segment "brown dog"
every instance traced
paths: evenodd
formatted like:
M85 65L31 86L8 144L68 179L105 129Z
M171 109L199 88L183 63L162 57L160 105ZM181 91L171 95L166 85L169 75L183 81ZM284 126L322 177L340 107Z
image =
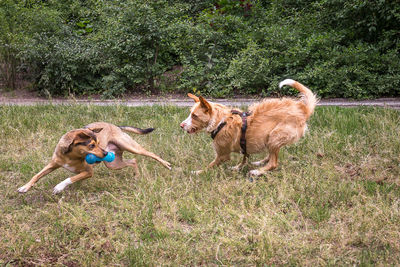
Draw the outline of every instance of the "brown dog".
M18 189L18 192L23 193L27 192L40 178L60 167L62 167L78 175L76 175L66 179L55 187L53 193L56 194L62 191L69 185L80 180L87 179L93 175L93 165L87 163L85 160L86 155L90 153L102 158L106 156L108 152L114 152L115 156L114 161L110 162L103 161L108 168L117 170L129 166L134 167L135 177L139 174L137 163L135 159L123 160L122 155L124 151L128 151L132 153L150 157L158 161L167 168L171 170L171 164L153 153L144 149L127 134L122 131L122 130L139 134L146 134L154 130L153 128L145 129L141 129L133 127L117 126L103 122L97 122L88 125L81 129L72 130L63 135L56 147L51 160L49 164L45 167L26 184Z
M312 114L317 103L317 98L310 90L300 83L290 79L286 79L280 83L280 87L288 85L296 89L302 93L302 98L296 101L288 98L265 100L260 103L253 104L249 109L249 113L243 113L237 109L233 110L223 105L208 102L202 97L197 97L191 94L187 95L195 101L195 103L187 119L181 123L180 127L189 133L195 133L203 129L210 133L213 139L213 143L216 154L216 158L207 166L210 168L230 159L230 152L242 152L244 156L240 164L233 168L238 170L245 165L249 154L259 153L267 149L269 154L265 159L252 164L262 167L257 170L250 171L250 175L259 176L277 167L278 155L280 148L285 145L291 144L297 141L304 135L306 128L306 122Z

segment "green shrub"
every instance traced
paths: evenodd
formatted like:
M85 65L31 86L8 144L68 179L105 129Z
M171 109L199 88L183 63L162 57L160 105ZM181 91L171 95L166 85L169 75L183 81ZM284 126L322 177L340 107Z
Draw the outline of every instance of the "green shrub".
M169 69L175 64L173 55L170 48L171 36L171 32L169 29L169 22L173 20L176 15L177 10L168 7L167 3L162 1L152 3L137 1L132 1L122 5L123 9L119 10L120 16L116 19L110 15L106 21L102 37L96 41L101 42L98 48L104 52L106 61L109 65L103 65L105 75L111 75L116 78L117 88L122 83L124 88L131 88L141 85L147 88L153 89L155 85L155 79Z
M316 88L318 88L317 93L321 96L330 97L370 98L374 97L395 95L399 94L400 79L398 79L400 72L400 59L398 54L394 51L389 51L384 54L374 47L363 43L359 43L346 47L338 47L327 52L326 56L323 60L317 61L313 64L309 64L299 77L304 83Z
M0 0L0 54L1 82L4 87L15 88L15 81L23 74L33 82L33 88L47 95L59 95L100 93L105 97L111 97L132 91L149 92L169 91L194 92L217 97L224 97L235 93L268 95L277 94L296 94L289 88L277 89L278 81L288 77L299 80L310 87L321 97L338 97L367 98L385 96L399 96L400 75L400 39L397 27L400 23L400 6L393 2L383 1L336 0L330 1L286 0L272 1L242 0L150 1L128 0L98 1L94 0L38 1ZM166 77L178 68L172 83Z
M24 59L31 62L37 74L36 87L43 93L47 95L65 95L90 93L94 93L97 85L96 74L91 67L96 59L96 52L93 46L77 36L74 32L69 31L69 28L65 28L63 39L55 36L48 36L45 34L36 34L26 46Z
M177 37L174 46L176 52L179 56L180 61L183 66L184 72L182 73L180 89L185 91L197 90L205 94L220 97L231 94L232 90L228 86L228 81L225 73L229 66L230 62L235 56L238 51L246 46L247 42L246 37L246 23L239 17L232 15L228 15L210 14L208 11L201 14L196 24L190 19L185 20L176 25L174 30Z
M248 93L257 94L267 85L271 83L271 80L274 76L275 67L278 62L271 62L270 58L270 54L268 50L260 47L259 45L251 41L246 48L239 52L238 56L231 61L227 72L227 76L231 82L230 86L244 90L247 90Z

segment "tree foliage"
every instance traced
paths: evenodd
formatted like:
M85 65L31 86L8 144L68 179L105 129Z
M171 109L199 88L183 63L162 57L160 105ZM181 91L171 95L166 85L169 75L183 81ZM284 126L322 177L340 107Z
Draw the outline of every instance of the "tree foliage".
M356 0L273 0L269 1L245 0L205 0L185 1L160 0L154 1L124 0L101 1L91 0L68 0L64 1L48 0L0 0L0 66L2 85L7 88L16 88L15 81L21 78L21 74L32 83L34 89L49 95L88 94L99 93L109 97L135 91L193 91L220 97L236 93L269 95L279 93L291 93L277 90L277 83L288 76L306 84L322 97L346 97L359 98L400 95L400 7L395 1L377 0L366 1ZM180 72L173 72L179 66Z

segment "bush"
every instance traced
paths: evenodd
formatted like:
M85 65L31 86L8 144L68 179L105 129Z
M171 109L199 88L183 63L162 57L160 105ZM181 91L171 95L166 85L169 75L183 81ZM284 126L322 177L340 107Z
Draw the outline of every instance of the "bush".
M174 56L171 50L172 33L169 28L169 22L175 20L177 10L170 8L166 2L161 1L150 3L139 1L133 1L122 5L123 9L119 11L120 16L116 20L110 15L106 21L105 27L98 38L98 49L104 52L107 65L102 63L103 72L106 76L108 81L115 80L117 86L131 89L138 86L143 86L151 90L155 88L155 82L156 78L175 65ZM114 79L108 79L111 75Z
M239 50L246 47L247 41L246 33L248 32L247 23L242 17L230 14L222 14L211 10L205 10L200 15L196 23L191 18L181 21L175 25L174 32L176 32L176 36L174 48L184 69L180 81L180 89L186 91L190 91L194 90L205 94L220 97L232 94L232 88L229 87L229 81L225 73L228 68L231 61L236 55Z
M252 94L256 94L261 92L265 93L263 90L267 84L268 86L274 77L274 72L276 69L277 61L273 62L270 61L271 56L268 50L260 47L259 45L254 42L250 42L246 48L239 52L238 56L231 61L227 71L227 78L231 81L230 86L234 88L238 88L242 90L247 90L248 93Z
M369 98L382 96L399 95L400 89L400 79L398 79L400 72L400 59L398 53L392 50L384 54L380 53L378 49L366 44L360 43L346 47L342 47L329 51L325 59L307 67L299 78L301 80L308 81L311 87L319 88L318 92L319 96L330 97Z
M400 43L397 26L400 22L400 5L385 1L332 0L289 0L269 1L243 0L149 1L129 0L97 1L93 0L41 1L1 0L0 7L0 50L0 61L5 87L14 88L18 74L25 73L33 82L33 88L48 95L59 95L100 93L107 98L133 91L156 92L163 90L186 92L193 91L202 94L223 97L236 93L269 95L274 94L291 94L296 92L286 88L278 90L277 85L280 80L289 77L305 83L322 97L343 97L362 98L399 95L400 73L399 59ZM165 77L178 69L173 84Z
M33 68L36 74L36 86L41 92L47 95L70 95L96 92L95 88L97 84L96 73L92 68L96 56L96 52L93 47L77 36L67 28L65 28L63 39L55 36L47 36L47 34L37 34L32 38L30 43L26 45L24 56L24 60L31 62Z

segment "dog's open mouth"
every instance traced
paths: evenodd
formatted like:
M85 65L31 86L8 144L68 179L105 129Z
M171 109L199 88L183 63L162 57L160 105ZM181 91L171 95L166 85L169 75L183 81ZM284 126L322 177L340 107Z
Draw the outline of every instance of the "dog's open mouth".
M197 132L197 128L190 128L192 129L188 129L187 131L189 134L193 134L193 133Z

